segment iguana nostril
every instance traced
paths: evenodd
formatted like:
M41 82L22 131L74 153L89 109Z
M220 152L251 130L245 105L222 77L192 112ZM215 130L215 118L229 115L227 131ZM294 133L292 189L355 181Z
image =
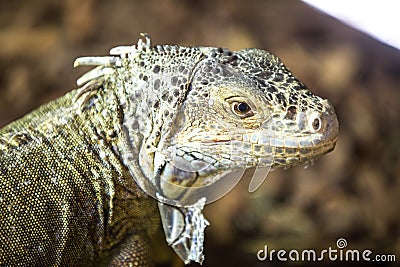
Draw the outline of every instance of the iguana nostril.
M315 118L312 123L312 126L315 131L319 131L321 127L321 123L320 118Z

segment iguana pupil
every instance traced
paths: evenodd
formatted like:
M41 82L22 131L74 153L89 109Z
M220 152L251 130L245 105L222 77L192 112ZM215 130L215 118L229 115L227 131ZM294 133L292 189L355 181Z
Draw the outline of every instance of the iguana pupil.
M247 103L241 102L243 103L239 103L235 106L237 109L242 115L245 114L250 111L250 107Z

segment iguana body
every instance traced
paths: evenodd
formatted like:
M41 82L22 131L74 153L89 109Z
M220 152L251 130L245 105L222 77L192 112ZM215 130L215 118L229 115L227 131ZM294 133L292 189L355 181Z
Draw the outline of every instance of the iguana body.
M240 168L264 166L263 155L264 147L274 147L274 158L270 165L287 167L297 163L311 161L334 148L338 127L334 111L328 102L314 95L289 72L277 58L261 50L244 50L236 52L213 48L191 48L175 46L151 46L140 41L137 46L119 48L112 50L113 57L93 58L92 64L100 66L79 80L82 87L34 111L23 118L0 130L0 266L44 266L103 265L124 266L133 265L144 266L151 265L150 240L159 223L158 202L142 191L148 187L157 188L164 196L179 200L186 199L185 190L176 190L171 184L190 188L203 183L210 183L223 171ZM228 144L233 142L239 144L240 160ZM167 152L172 146L177 156L173 161ZM77 62L90 65L90 59ZM190 169L179 168L179 164Z

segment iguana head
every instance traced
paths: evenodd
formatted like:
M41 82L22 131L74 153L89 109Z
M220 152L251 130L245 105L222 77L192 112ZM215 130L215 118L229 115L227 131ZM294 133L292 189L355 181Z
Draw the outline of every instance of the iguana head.
M240 168L259 167L282 167L287 168L299 163L313 163L315 159L334 149L338 132L338 122L333 107L328 101L315 95L289 71L279 59L266 51L255 49L233 51L217 48L200 48L205 56L194 68L188 80L188 88L187 93L169 133L170 141L167 151L172 153L168 156L170 160L161 173L162 179L181 186L192 187L213 183L218 175Z
M226 174L236 170L242 170L253 167L266 169L280 167L287 168L299 163L309 164L322 155L334 149L338 132L338 122L332 105L326 100L315 95L289 71L277 57L265 51L257 49L246 49L238 51L209 47L151 46L148 38L146 43L140 41L136 46L118 47L111 50L113 57L89 58L84 62L102 63L100 68L88 77L105 76L108 87L114 87L121 100L125 138L124 147L120 149L125 162L141 186L171 199L182 200L187 191L213 184ZM87 82L84 78L81 83Z

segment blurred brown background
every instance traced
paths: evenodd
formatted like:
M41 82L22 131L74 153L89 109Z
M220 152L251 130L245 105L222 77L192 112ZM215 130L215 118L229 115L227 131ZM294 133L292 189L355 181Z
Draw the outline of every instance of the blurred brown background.
M72 69L73 59L85 55L106 55L111 47L136 43L140 32L150 33L153 43L165 44L221 46L235 49L254 47L265 49L279 56L294 73L317 94L331 100L337 111L340 124L340 134L336 150L318 161L314 166L305 170L300 165L287 171L279 170L272 172L260 190L252 194L247 193L248 178L228 195L206 208L206 215L212 225L207 228L205 245L206 255L205 266L268 266L270 262L258 262L255 253L266 245L271 249L326 249L330 246L335 250L337 238L345 238L350 249L370 249L375 253L395 254L400 262L400 176L399 152L400 148L400 52L346 26L298 1L197 1L191 0L141 1L47 0L35 1L0 1L0 128L38 106L62 95L75 87L75 80L85 69ZM300 265L289 261L288 265Z

